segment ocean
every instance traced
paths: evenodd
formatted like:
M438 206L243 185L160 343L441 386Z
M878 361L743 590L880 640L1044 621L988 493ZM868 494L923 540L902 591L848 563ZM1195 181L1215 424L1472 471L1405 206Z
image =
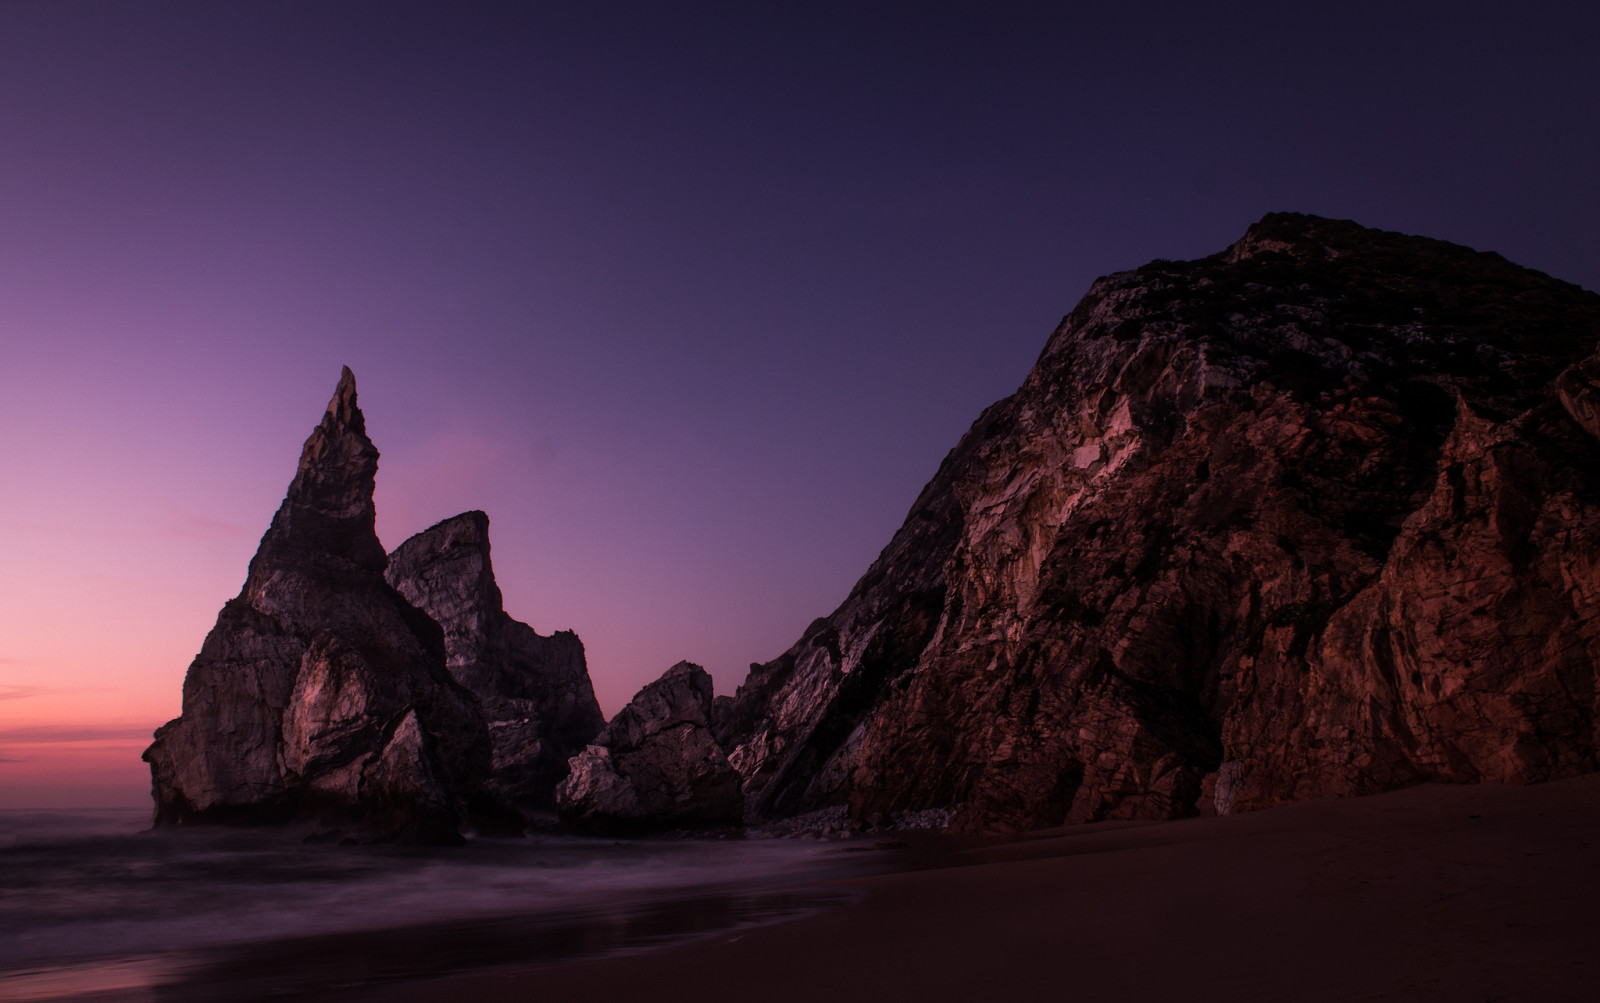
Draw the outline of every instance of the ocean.
M388 983L638 950L844 904L851 894L825 881L903 867L896 850L862 840L740 839L605 840L552 836L471 840L464 846L440 848L306 843L304 831L223 829L151 832L148 810L111 809L92 811L0 811L0 1001L164 1001L317 998Z

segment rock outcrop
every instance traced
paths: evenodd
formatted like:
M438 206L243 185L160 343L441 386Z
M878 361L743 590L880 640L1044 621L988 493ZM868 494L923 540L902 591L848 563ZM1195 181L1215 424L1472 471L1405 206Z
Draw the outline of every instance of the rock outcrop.
M918 498L903 526L842 605L777 660L754 667L716 727L756 815L779 816L847 801L858 821L919 809L953 808L958 826L1000 831L1110 818L1161 818L1249 809L1303 797L1361 795L1425 781L1540 781L1596 770L1600 704L1600 296L1469 248L1309 216L1272 214L1225 252L1196 262L1161 262L1100 279L1054 333L1017 394L986 409Z
M240 595L226 604L184 679L182 716L159 729L143 757L151 766L157 825L170 826L219 821L268 822L302 818L355 829L368 837L420 842L454 841L477 801L480 782L490 770L490 739L475 699L446 672L444 638L439 627L385 582L386 555L374 531L373 487L379 454L367 436L352 373L345 368L325 415L306 442L286 497L261 542Z
M523 810L552 809L554 788L567 774L567 760L582 751L605 724L588 675L582 641L571 630L544 636L506 614L491 565L487 515L475 510L438 523L404 542L390 554L386 579L410 602L443 627L447 666L454 679L477 697L489 729L492 755L489 789Z
M591 746L571 760L571 775L557 788L557 802L562 819L582 832L632 832L658 829L736 826L743 821L744 805L740 779L710 731L713 696L712 680L701 666L682 661L639 692L630 703L615 715Z

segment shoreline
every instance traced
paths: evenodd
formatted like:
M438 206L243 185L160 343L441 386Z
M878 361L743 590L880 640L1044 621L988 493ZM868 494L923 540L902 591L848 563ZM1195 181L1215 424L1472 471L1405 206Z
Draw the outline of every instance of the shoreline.
M560 963L519 966L424 981L359 987L320 998L342 1002L475 1000L479 1003L533 999L597 1003L647 994L652 1000L838 1001L1121 998L1207 1000L1588 1000L1600 978L1600 774L1535 786L1426 786L1358 799L1303 802L1243 815L1153 823L1103 823L1027 834L996 844L949 852L946 866L825 882L860 894L858 901L796 919L709 936L650 951Z
M1425 786L1365 798L1303 802L1243 815L1164 822L1103 822L987 840L914 830L812 840L804 867L735 878L719 863L724 880L618 894L599 887L564 906L437 919L377 911L369 925L200 948L116 956L36 970L0 987L0 998L107 1003L141 1003L294 998L335 1003L546 1000L579 1003L645 996L655 1001L812 1001L1157 999L1212 1000L1589 1000L1600 975L1600 773L1538 786Z
M485 840L454 848L310 845L282 831L198 831L179 834L81 834L65 818L0 854L0 924L15 934L0 941L0 1000L116 1002L322 997L344 987L398 984L453 974L644 948L713 931L755 924L831 906L854 892L819 887L826 879L882 872L900 854L849 852L870 847L780 840Z

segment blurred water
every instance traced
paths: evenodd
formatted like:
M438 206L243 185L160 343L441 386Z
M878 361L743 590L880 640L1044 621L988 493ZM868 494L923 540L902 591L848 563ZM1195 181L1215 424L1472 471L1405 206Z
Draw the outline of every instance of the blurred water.
M419 977L433 968L492 965L626 949L815 908L830 895L796 890L810 882L878 868L871 853L844 853L842 845L786 840L603 841L560 837L476 841L447 848L305 844L299 832L284 830L144 831L149 815L141 811L0 812L0 1000L66 1000L93 991L118 991L95 999L205 998L216 990L185 996L182 987L233 979L232 998L247 998L247 985L274 996L284 953L295 954L299 980ZM307 957L329 959L337 953L339 971L320 974ZM396 952L409 930L424 929L410 949Z

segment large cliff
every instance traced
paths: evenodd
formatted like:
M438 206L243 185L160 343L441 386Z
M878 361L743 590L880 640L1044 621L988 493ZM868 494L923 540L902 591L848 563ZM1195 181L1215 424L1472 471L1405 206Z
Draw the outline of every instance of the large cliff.
M950 808L965 827L1004 830L1110 818L1170 818L1328 795L1359 795L1428 780L1533 782L1595 770L1600 602L1600 297L1487 253L1310 216L1270 214L1224 252L1195 262L1160 262L1098 280L1054 333L1018 392L985 411L925 487L900 530L840 607L776 660L755 667L716 723L755 816L783 815L845 801L863 821L912 809Z

